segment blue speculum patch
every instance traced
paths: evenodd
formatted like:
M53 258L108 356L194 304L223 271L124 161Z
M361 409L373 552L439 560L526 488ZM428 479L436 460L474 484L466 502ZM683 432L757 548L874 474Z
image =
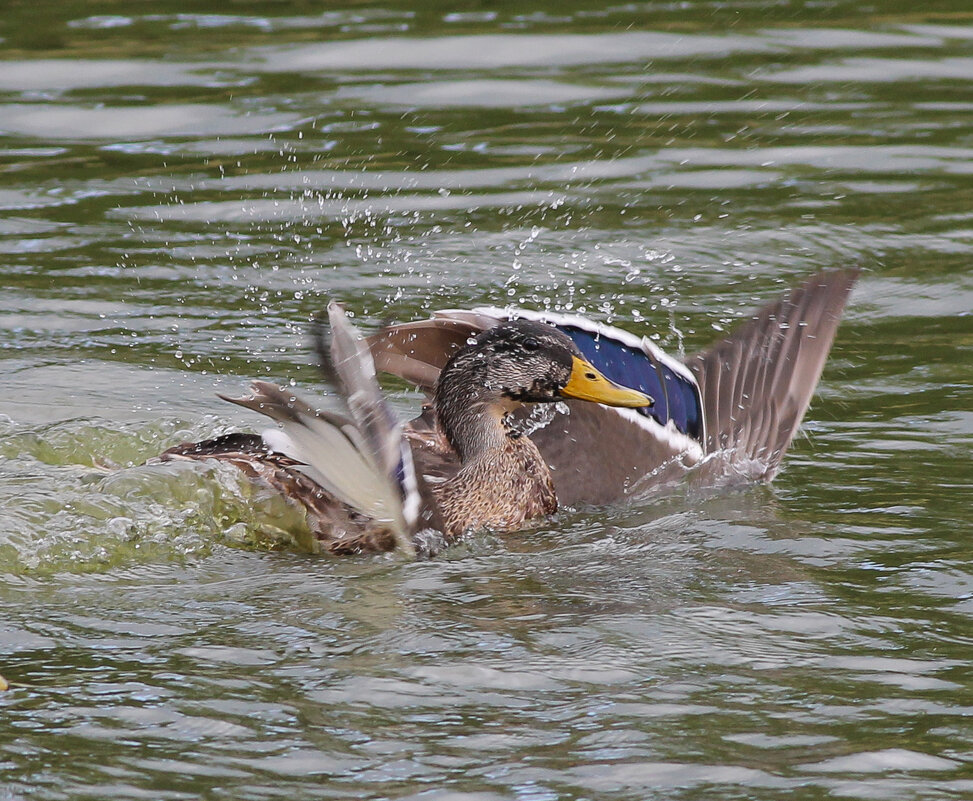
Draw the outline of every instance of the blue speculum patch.
M640 414L654 419L663 426L671 420L678 430L698 441L702 440L702 413L701 400L697 386L690 380L674 371L666 365L655 360L645 352L604 336L570 325L556 326L570 337L589 361L608 378L617 383L646 393L656 400L653 407L637 409Z

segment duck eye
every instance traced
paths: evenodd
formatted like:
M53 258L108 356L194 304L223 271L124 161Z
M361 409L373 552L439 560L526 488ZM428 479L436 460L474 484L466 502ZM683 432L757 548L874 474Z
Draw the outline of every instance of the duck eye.
M533 337L528 337L523 340L522 345L525 350L531 351L535 351L539 349L540 345L539 341Z

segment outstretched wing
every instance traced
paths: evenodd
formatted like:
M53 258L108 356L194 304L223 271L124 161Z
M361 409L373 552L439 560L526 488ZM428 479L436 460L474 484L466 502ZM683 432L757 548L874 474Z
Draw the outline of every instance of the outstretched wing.
M798 428L818 382L849 295L861 271L852 269L818 273L779 301L764 306L747 322L720 342L686 361L699 383L707 425L706 452L723 452L730 464L748 465L749 478L771 480Z
M820 272L780 301L766 305L752 319L720 343L682 363L664 354L650 340L576 316L516 309L486 308L438 311L432 319L388 327L367 340L379 369L396 374L431 394L441 367L469 338L513 316L550 322L571 337L590 362L615 382L641 390L657 400L652 408L634 410L570 401L533 428L530 435L551 468L561 504L608 503L629 494L677 479L706 455L724 451L721 469L745 467L748 478L772 480L807 408L833 340L844 305L858 275L858 270Z

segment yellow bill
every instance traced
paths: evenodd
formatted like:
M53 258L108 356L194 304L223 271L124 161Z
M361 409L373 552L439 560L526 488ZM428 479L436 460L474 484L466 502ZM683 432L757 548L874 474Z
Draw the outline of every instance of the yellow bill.
M638 391L621 386L608 379L592 365L584 359L574 356L571 375L561 394L566 397L595 402L613 406L628 407L645 407L654 405L654 399Z

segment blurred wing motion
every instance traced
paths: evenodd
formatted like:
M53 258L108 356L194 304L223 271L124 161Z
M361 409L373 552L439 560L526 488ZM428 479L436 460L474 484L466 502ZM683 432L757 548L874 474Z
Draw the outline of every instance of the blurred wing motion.
M549 322L568 335L592 364L612 380L651 395L657 401L652 408L634 410L570 401L533 423L529 434L550 466L560 504L602 504L679 479L706 456L722 450L722 468L756 479L772 479L808 405L858 271L836 271L817 274L781 301L765 306L754 318L722 342L682 363L670 358L647 339L575 316L510 309L484 308L435 312L433 319L391 326L367 339L378 369L403 377L430 394L447 359L471 337L513 316ZM428 431L430 422L427 415L414 422L414 431Z
M266 382L253 382L251 394L242 398L219 397L269 416L282 426L262 433L263 443L273 452L293 459L295 467L352 510L374 521L392 534L399 549L409 554L415 553L412 535L417 525L420 503L411 452L402 435L401 427L385 402L377 383L373 361L361 335L348 320L339 306L333 303L329 305L330 347L324 328L319 326L317 333L318 350L328 354L323 366L340 386L352 419L328 412L315 410L291 392Z

